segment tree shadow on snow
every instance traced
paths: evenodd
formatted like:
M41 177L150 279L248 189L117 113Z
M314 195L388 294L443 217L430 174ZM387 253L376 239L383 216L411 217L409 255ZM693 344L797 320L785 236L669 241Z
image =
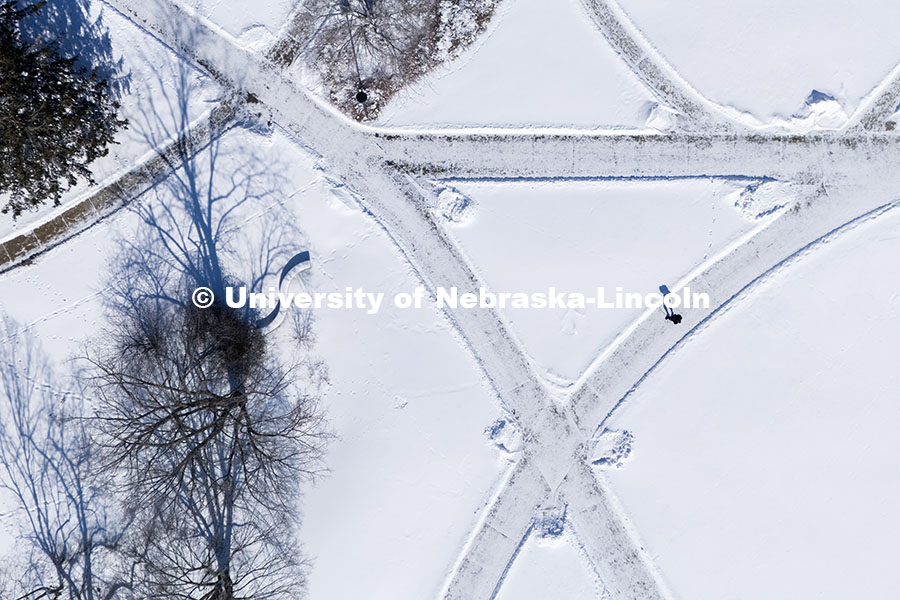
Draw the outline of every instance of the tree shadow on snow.
M264 283L272 283L289 258L303 247L305 239L284 196L290 166L262 144L253 143L259 134L267 134L250 115L230 112L228 99L202 117L205 104L198 100L204 89L194 68L179 62L169 72L155 71L154 93L143 95L138 114L131 122L132 133L141 137L145 146L160 149L169 175L129 209L139 219L136 232L120 239L113 274L116 301L134 305L148 299L181 305L190 301L189 291L200 286L212 289L217 299L224 298L226 286L245 285L251 291L262 291ZM205 128L209 135L196 135ZM244 140L239 139L240 130L244 130Z
M38 10L19 21L19 30L26 44L41 46L49 45L57 49L60 55L69 58L76 58L75 64L89 73L94 69L100 78L107 79L110 91L117 99L129 90L130 75L123 73L123 61L114 55L109 33L103 22L100 6L93 6L90 0L49 0L45 2L34 0L18 0L18 6L22 9L40 4Z

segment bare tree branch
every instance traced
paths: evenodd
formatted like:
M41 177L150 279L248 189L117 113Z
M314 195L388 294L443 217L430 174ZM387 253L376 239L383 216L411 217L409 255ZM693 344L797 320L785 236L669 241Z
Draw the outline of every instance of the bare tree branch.
M84 416L84 399L76 395L59 393L55 377L37 343L28 334L17 334L18 326L5 316L0 322L0 336L7 339L0 349L0 487L9 491L16 500L25 525L23 536L38 550L29 561L27 571L20 578L20 597L26 599L67 597L75 600L111 599L131 585L129 580L121 578L115 573L116 553L125 525L114 518L110 511L110 499L97 475L97 463Z

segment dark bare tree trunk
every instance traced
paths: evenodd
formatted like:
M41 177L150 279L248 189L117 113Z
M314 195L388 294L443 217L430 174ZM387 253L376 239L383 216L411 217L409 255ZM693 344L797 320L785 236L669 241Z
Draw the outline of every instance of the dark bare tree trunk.
M302 481L317 472L323 428L316 408L323 371L281 361L277 347L257 328L255 312L225 306L225 287L242 282L255 291L295 253L296 231L275 198L277 167L242 148L238 156L225 156L222 139L216 139L196 155L186 148L158 196L133 208L142 222L137 234L124 240L112 273L114 296L108 304L109 326L89 357L99 400L97 412L109 473L118 480L143 533L133 544L143 569L142 584L149 598L294 600L303 585L304 565L296 540L297 495ZM191 291L200 286L212 289L218 301L202 310L191 303ZM260 238L245 239L246 221L251 214L264 214ZM215 175L224 159L234 160L220 188ZM170 137L152 117L146 128L154 137ZM247 249L261 248L248 256Z

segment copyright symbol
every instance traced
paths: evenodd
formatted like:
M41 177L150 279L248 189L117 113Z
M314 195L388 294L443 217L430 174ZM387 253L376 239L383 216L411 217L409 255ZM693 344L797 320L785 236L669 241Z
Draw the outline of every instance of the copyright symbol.
M192 295L192 303L198 308L203 309L207 308L213 304L215 298L211 289L206 287L200 287L195 289Z

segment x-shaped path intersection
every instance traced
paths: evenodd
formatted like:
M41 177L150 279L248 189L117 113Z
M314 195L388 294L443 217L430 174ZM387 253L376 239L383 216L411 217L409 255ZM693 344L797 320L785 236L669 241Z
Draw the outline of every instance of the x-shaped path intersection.
M659 318L642 317L597 359L565 403L553 400L495 310L487 309L447 310L447 315L464 339L524 437L522 454L466 544L443 593L447 599L493 598L541 508L566 505L566 516L612 598L643 600L671 597L653 562L623 518L601 476L593 471L588 458L589 442L610 415L665 357L694 335L746 289L840 231L893 208L900 181L894 165L900 164L900 137L884 130L900 99L900 66L873 92L842 130L801 135L781 130L752 129L698 94L669 67L612 1L584 0L608 42L664 105L678 113L678 128L670 133L594 132L559 130L513 130L406 132L358 125L315 98L285 75L282 65L293 61L297 45L288 32L264 55L243 50L186 9L168 0L105 0L233 91L232 98L213 112L217 127L206 125L174 143L200 146L237 114L236 105L249 98L293 138L320 158L329 174L347 186L396 243L427 285L476 289L482 284L438 222L432 180L444 178L619 178L736 176L777 179L799 183L800 195L776 220L738 247L711 260L679 284L710 295L711 309L685 311L683 324L675 327ZM166 172L162 169L147 176L145 189Z

